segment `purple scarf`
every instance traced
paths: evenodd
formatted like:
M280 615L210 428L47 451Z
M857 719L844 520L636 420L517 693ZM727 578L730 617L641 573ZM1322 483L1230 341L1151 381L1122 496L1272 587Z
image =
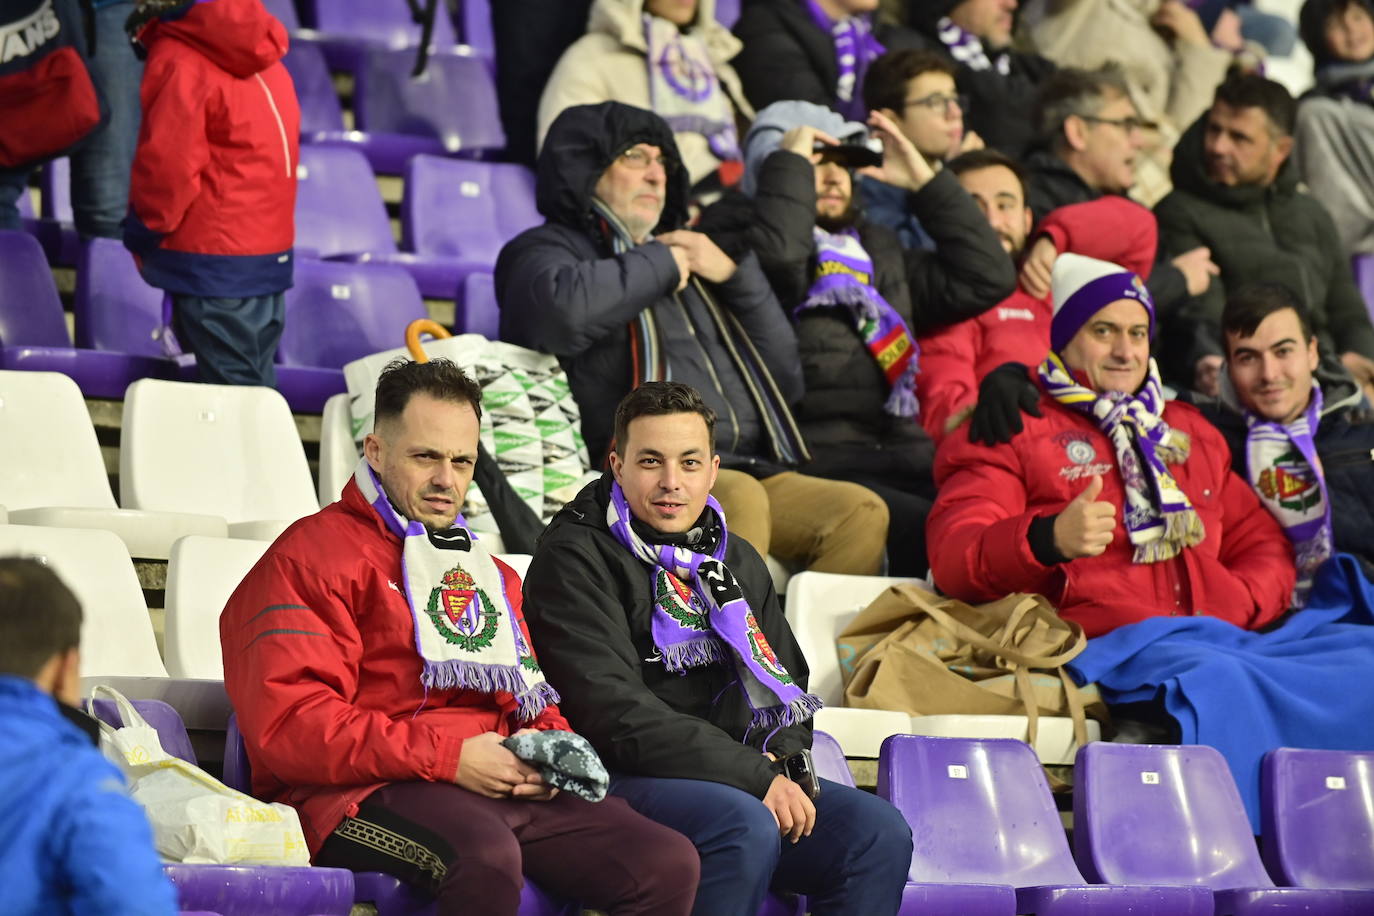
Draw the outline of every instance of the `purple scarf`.
M1004 77L1010 74L1010 54L1005 50L998 52L996 59L990 59L984 48L982 41L977 35L966 31L947 16L941 18L937 24L938 38L955 61L968 67L974 71L982 71L994 69Z
M651 109L663 118L675 133L697 133L706 137L712 154L719 160L737 160L741 158L732 105L723 91L704 42L695 36L685 35L672 23L645 13L643 18Z
M830 34L833 42L838 72L835 109L848 119L863 122L868 118L862 95L863 80L870 63L886 50L874 35L869 14L861 14L834 20L821 8L817 0L805 0L806 8L817 27Z
M732 662L740 685L752 710L751 727L774 728L798 724L811 717L822 704L817 697L803 692L776 657L734 575L723 562L728 538L723 511L713 497L708 497L707 512L714 520L703 533L702 547L710 548L709 555L681 546L648 544L634 529L632 514L619 483L612 481L606 521L615 539L651 568L655 603L651 634L668 671L679 673L708 664Z

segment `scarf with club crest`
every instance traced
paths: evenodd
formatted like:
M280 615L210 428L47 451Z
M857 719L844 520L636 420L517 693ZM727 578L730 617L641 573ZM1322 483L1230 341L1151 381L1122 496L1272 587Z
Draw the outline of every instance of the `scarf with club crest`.
M836 57L838 76L835 92L837 100L836 110L850 120L866 121L868 112L864 103L861 90L865 74L871 62L887 50L874 36L869 14L857 14L833 20L815 0L805 0L805 5L814 23L831 36Z
M980 38L976 35L965 30L946 16L939 20L936 27L939 40L953 59L975 71L984 71L994 69L1003 76L1009 75L1011 62L1009 52L1005 50L998 52L995 59L989 57Z
M813 233L816 249L815 279L804 301L794 311L794 319L807 309L822 307L844 307L850 312L859 335L886 377L890 390L884 408L887 413L899 417L916 417L919 413L915 379L918 367L918 347L907 323L873 285L873 262L861 244L857 231L849 227L834 234L814 226Z
M606 520L613 537L652 569L650 579L655 594L651 635L668 671L679 673L704 665L731 662L752 713L750 728L775 728L797 724L809 719L822 704L818 697L803 692L777 659L734 575L723 562L728 538L723 511L713 497L708 497L705 523L687 534L688 542L710 553L671 544L650 544L634 529L632 512L618 483L612 480Z
M1275 518L1294 547L1298 577L1293 603L1296 608L1304 606L1317 568L1334 553L1331 509L1323 470L1314 439L1323 404L1321 387L1314 383L1307 411L1289 424L1267 420L1246 409L1245 416L1248 429L1245 447L1248 479L1265 507Z
M418 521L408 520L397 513L365 457L361 459L353 477L362 494L390 530L402 538L402 591L413 616L416 649L423 663L421 681L426 688L467 689L490 694L505 692L515 695L520 721L532 721L548 706L559 701L558 693L545 681L538 662L517 621L500 569L486 549L476 544L461 514L449 530L431 533Z
M1168 463L1185 461L1190 451L1190 436L1169 426L1160 418L1165 403L1156 363L1151 357L1146 382L1134 396L1121 392L1096 392L1077 383L1057 353L1051 352L1037 370L1044 389L1059 403L1088 416L1112 442L1125 491L1124 521L1129 539L1134 546L1134 563L1152 563L1170 559L1183 549L1200 543L1205 535L1203 523L1168 469Z
M741 156L732 105L716 74L704 41L693 35L685 34L672 22L645 13L643 17L646 46L651 109L663 119L675 133L697 133L706 136L711 153L721 160L739 160Z

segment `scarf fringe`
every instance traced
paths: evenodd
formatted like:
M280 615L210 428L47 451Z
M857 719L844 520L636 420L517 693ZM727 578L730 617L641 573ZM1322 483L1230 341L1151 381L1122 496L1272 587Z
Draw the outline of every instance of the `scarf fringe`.
M1136 545L1133 562L1140 563L1151 563L1165 561L1179 554L1185 548L1195 546L1204 539L1205 529L1201 519L1194 509L1189 508L1184 510L1168 513L1163 519L1164 530L1162 535L1147 542Z
M517 717L523 722L528 722L534 720L548 707L560 702L561 698L557 691L546 681L539 681L526 691L516 696L518 706Z
M732 660L721 641L717 638L708 637L675 644L660 648L666 669L674 673L682 673L691 668L700 667Z
M812 718L819 709L823 708L824 704L817 696L809 694L803 694L787 704L764 707L754 709L749 727L751 731L756 728L769 730L801 724Z
M519 666L485 664L457 659L438 661L426 660L421 677L422 684L428 689L466 689L488 694L502 692L512 694L517 700L521 718L526 720L534 718L548 705L559 702L559 696L554 688L544 680L527 687Z
M878 312L878 307L862 286L854 284L833 286L810 294L805 303L793 312L799 312L805 309L815 307L844 307L848 308L857 306L863 309L865 318L876 319Z
M913 358L895 385L891 386L889 395L884 405L885 412L891 415L899 417L915 417L919 415L919 401L914 388L914 379L917 361Z

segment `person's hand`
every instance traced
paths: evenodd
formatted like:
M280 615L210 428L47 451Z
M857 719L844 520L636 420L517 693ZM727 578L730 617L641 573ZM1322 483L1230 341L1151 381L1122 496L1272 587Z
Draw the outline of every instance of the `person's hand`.
M462 743L459 766L454 780L459 786L489 798L525 798L536 800L552 797L553 788L545 784L538 770L523 761L502 745L504 737L494 732L488 732L465 739Z
M1216 355L1207 355L1198 359L1195 365L1194 389L1199 392L1210 397L1220 397L1220 374L1224 361L1223 357Z
M780 142L780 148L797 154L811 161L815 151L815 145L818 141L828 145L838 145L839 141L827 133L809 125L799 125L788 130L783 135Z
M1204 246L1199 246L1175 257L1171 260L1172 265L1182 272L1184 276L1188 294L1193 297L1204 293L1210 285L1212 276L1220 275L1220 268L1211 260L1210 249Z
M980 383L978 400L971 414L969 440L991 446L1009 442L1022 431L1024 425L1020 415L1023 411L1037 417L1041 416L1039 405L1040 390L1029 377L1026 366L1010 361L990 371Z
M809 836L814 828L816 813L813 802L799 786L784 776L779 775L774 778L762 802L774 816L781 835L788 837L794 845L802 836Z
M1111 542L1116 523L1116 508L1113 503L1096 500L1103 487L1102 477L1095 475L1084 490L1056 517L1053 526L1054 545L1060 554L1070 560L1102 554Z
M735 274L737 264L728 256L705 234L687 230L676 230L657 236L657 240L668 245L676 251L680 250L686 255L688 272L698 275L713 283L725 283Z
M1020 281L1022 288L1033 297L1042 299L1050 294L1052 287L1052 271L1058 252L1053 240L1047 236L1041 236L1033 245L1024 260L1021 268Z
M1180 0L1164 0L1151 20L1152 24L1160 31L1173 36L1176 43L1198 46L1210 46L1210 38L1197 13L1191 8Z
M1361 354L1352 351L1348 351L1341 354L1340 358L1342 363L1360 385L1367 397L1374 401L1374 362Z
M880 112L875 111L870 114L868 124L875 136L881 139L883 147L883 161L881 166L869 166L858 170L861 175L914 192L919 190L935 176L933 169L912 143L889 118Z
M975 131L968 131L964 136L957 150L957 154L960 154L985 148L985 142Z

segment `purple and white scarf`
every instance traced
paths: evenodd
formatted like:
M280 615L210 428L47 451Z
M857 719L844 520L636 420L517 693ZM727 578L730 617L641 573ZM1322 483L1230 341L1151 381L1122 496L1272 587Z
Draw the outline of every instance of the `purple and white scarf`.
M668 671L679 673L705 665L730 662L752 711L751 727L774 728L798 724L810 718L822 705L820 699L803 691L777 659L734 575L723 562L728 538L723 511L714 498L708 496L707 515L714 518L702 531L698 543L711 551L704 554L683 546L649 544L634 530L632 513L619 484L612 481L606 519L610 532L631 553L650 567L654 598L652 637Z
M920 414L915 381L918 365L918 347L907 323L873 285L873 264L854 229L848 228L834 234L814 226L813 237L816 247L815 279L804 301L794 311L795 318L808 309L822 307L842 307L849 310L859 334L887 379L890 393L883 407L888 414L900 417L914 417Z
M1186 548L1201 543L1205 534L1203 523L1168 468L1168 463L1181 463L1190 452L1190 437L1161 420L1165 402L1157 367L1151 357L1146 382L1135 395L1115 391L1096 392L1077 383L1057 353L1051 352L1037 370L1044 389L1059 403L1090 417L1112 442L1125 491L1124 521L1129 539L1135 548L1133 562L1150 563L1170 559Z
M546 682L534 654L521 629L505 587L505 578L488 551L476 543L461 514L449 530L430 533L421 522L402 518L388 499L375 472L364 457L360 461L353 478L362 494L390 530L403 539L401 591L410 607L414 624L416 650L423 662L421 681L426 688L467 689L490 694L505 692L515 695L518 717L527 723L560 699L556 691Z
M976 35L965 30L946 16L939 20L936 27L938 38L955 61L968 67L974 71L984 71L994 69L1003 76L1010 75L1010 53L1005 50L998 52L995 59L989 58L981 39Z
M727 95L722 89L704 40L692 35L684 35L674 23L645 13L643 17L651 109L666 121L674 133L697 133L706 136L711 153L721 160L737 160L741 158L733 108Z
M1321 387L1313 383L1309 404L1304 414L1288 424L1265 419L1247 410L1246 466L1248 479L1264 506L1275 518L1294 547L1298 577L1293 603L1296 608L1304 605L1317 568L1334 553L1331 507L1323 470L1314 439L1323 404Z
M869 14L858 14L834 20L820 6L817 0L805 0L806 7L814 23L832 36L838 71L838 77L835 92L837 103L835 109L849 119L863 122L867 120L867 113L862 96L863 80L870 62L885 52L885 47L875 38Z

